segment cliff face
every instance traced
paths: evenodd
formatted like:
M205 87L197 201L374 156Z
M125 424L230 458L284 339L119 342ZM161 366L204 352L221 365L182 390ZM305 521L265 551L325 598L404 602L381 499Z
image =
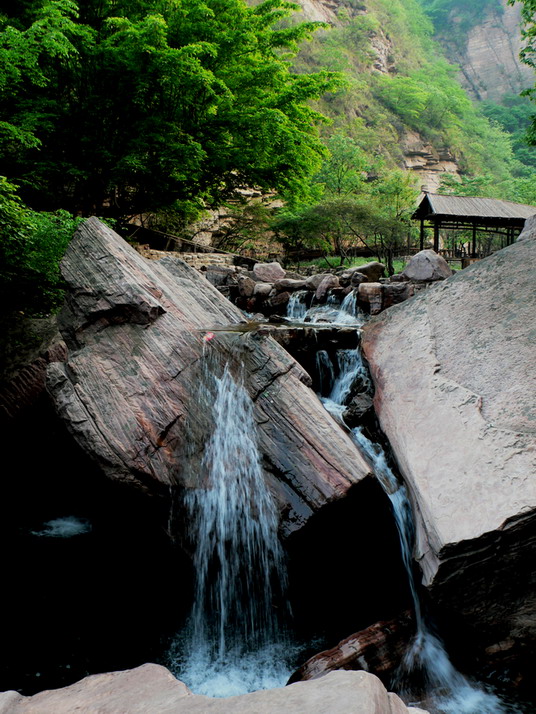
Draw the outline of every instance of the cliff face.
M520 3L513 6L508 5L506 0L501 0L502 9L489 8L479 23L470 30L464 42L460 43L453 41L451 33L438 36L450 61L461 67L459 78L463 86L474 99L499 101L505 94L517 94L534 84L533 70L519 60L519 53L522 47L520 30L521 24ZM453 26L457 23L457 17L452 17Z
M422 190L434 192L439 188L442 174L460 175L457 159L448 147L434 145L417 131L406 126L402 122L392 129L398 134L400 153L398 162L401 168L413 171L417 174ZM352 3L351 9L343 0L298 0L303 10L303 20L325 22L336 28L341 22L338 12L344 15L378 17L376 5L369 0ZM391 37L380 21L374 29L368 31L368 63L361 69L366 73L374 75L397 75L399 71L395 38ZM355 73L359 76L360 72L357 68ZM358 117L359 110L355 109Z

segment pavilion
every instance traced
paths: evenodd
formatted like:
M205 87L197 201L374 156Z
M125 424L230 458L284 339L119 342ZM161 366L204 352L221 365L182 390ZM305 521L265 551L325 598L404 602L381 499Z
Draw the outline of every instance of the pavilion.
M439 249L439 235L441 229L449 229L472 230L472 257L477 257L477 232L494 233L505 236L507 245L513 242L515 238L522 230L526 219L536 213L536 207L504 200L497 199L436 194L425 192L417 210L413 213L412 218L420 221L420 251L424 246L424 227L433 227L434 233L434 249L437 253Z

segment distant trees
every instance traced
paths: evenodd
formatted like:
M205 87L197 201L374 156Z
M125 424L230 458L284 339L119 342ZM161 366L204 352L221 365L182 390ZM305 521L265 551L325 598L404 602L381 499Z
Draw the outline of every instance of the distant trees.
M287 245L294 249L305 248L322 248L325 253L338 256L341 265L352 248L367 248L385 262L390 275L394 273L393 259L398 250L405 244L412 230L410 217L415 207L418 192L415 186L415 177L408 172L396 169L386 170L378 159L373 162L352 138L336 132L327 142L330 154L315 178L317 191L315 198L296 206L291 204L282 209L273 223L273 227Z

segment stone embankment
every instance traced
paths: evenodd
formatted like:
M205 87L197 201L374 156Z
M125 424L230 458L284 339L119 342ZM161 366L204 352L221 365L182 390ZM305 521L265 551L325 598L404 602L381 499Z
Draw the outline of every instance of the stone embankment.
M431 250L425 250L412 257L405 271L401 274L390 279L383 278L385 266L375 261L357 267L340 269L306 276L284 270L279 263L256 264L251 271L237 266L208 265L201 269L208 281L232 302L249 313L259 313L265 316L286 314L289 301L295 292L304 291L306 305L321 305L332 295L341 301L354 290L361 308L374 315L395 304L405 301L417 291L438 280L442 280L451 275L452 271L445 260Z

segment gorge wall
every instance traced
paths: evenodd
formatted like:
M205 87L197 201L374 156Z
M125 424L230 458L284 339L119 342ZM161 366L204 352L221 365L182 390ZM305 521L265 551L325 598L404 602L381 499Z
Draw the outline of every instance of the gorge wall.
M507 4L507 0L500 0L500 7L488 6L483 12L477 23L470 29L465 37L459 36L454 38L451 32L440 33L438 37L449 60L460 67L459 77L462 84L474 99L500 101L505 94L518 94L523 90L532 86L534 82L533 69L519 61L519 54L523 44L521 37L521 7L519 2L512 6ZM453 14L451 22L454 28L460 22Z

